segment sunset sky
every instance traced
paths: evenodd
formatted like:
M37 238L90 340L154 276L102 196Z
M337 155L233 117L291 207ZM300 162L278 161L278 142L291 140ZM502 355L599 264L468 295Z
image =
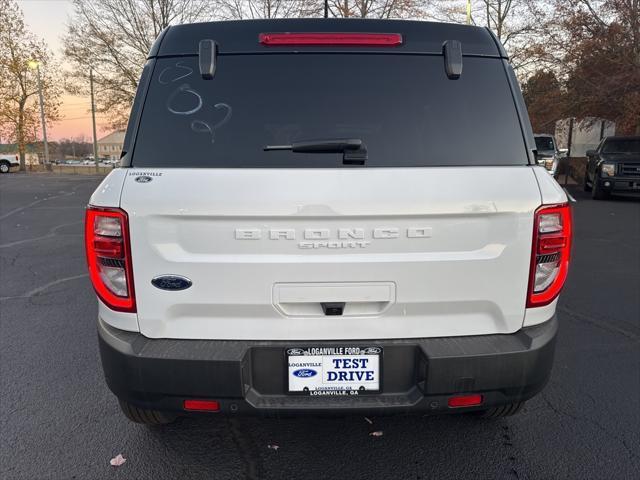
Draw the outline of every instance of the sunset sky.
M74 9L71 0L18 0L19 5L23 11L26 25L35 35L45 40L56 57L63 65L63 69L69 67L64 62L61 37L65 30L65 26ZM61 111L63 118L47 131L50 140L58 140L62 138L76 138L84 135L87 141L91 141L91 126L90 101L89 97L80 97L68 95L64 95L62 99ZM98 117L98 138L110 132L100 122L100 117Z

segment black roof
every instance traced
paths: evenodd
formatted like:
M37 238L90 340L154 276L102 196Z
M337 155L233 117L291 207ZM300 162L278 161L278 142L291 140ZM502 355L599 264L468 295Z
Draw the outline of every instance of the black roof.
M342 51L373 52L427 54L442 54L442 44L448 40L457 40L461 42L463 55L499 57L506 57L505 51L489 30L483 27L419 21L358 19L273 19L269 20L245 20L187 24L168 27L158 38L150 51L149 56L197 55L200 39L212 39L218 44L218 54L281 52L292 52L301 50L300 46L264 46L258 42L259 33L298 32L310 32L398 33L403 35L403 45L396 47L302 47L305 52Z

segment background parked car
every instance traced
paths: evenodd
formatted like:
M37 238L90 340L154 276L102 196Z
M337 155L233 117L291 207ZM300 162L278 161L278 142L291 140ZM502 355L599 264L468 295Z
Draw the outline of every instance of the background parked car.
M553 135L549 134L534 134L537 152L536 160L538 164L545 167L550 174L554 176L557 174L559 162L561 158L566 157L567 150L559 150L557 147L557 143Z
M101 158L100 161L99 165L107 167L107 166L116 167L120 165L120 160L113 159L109 158Z

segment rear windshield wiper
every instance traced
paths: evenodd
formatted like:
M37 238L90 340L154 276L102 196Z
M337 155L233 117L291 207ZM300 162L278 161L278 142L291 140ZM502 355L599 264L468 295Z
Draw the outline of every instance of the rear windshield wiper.
M314 140L295 142L289 145L268 145L264 147L264 151L287 150L298 153L343 153L343 164L350 165L364 165L367 158L367 151L365 146L361 139L322 139L320 140Z

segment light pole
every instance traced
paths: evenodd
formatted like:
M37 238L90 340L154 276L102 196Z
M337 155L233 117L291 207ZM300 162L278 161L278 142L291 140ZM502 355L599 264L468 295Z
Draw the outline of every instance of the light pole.
M471 0L467 0L466 14L467 14L466 22L469 26L472 22L470 21L472 20L471 11Z
M92 122L93 144L94 161L96 169L96 173L99 169L99 165L97 143L96 127L95 112L94 87L93 73L93 69L90 67L90 90L91 102Z
M28 62L29 68L36 70L37 75L37 79L39 98L41 121L43 134L43 138L45 161L44 163L47 170L51 169L50 165L46 126L44 108L44 104L40 70L39 68L40 62L32 60Z
M324 3L324 18L328 18L328 0L325 0Z

